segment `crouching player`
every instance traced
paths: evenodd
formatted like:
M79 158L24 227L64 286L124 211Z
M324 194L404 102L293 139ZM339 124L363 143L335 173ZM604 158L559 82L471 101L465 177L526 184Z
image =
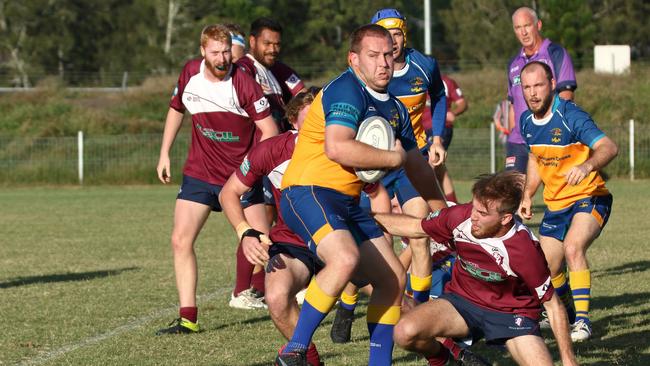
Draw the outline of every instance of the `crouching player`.
M547 263L537 240L527 227L515 220L514 216L521 200L524 182L524 176L514 171L482 176L472 187L473 202L443 209L438 216L422 220L404 215L376 214L375 219L393 235L416 237L430 236L436 242L449 244L457 253L457 259L453 268L451 281L445 288L445 292L438 298L422 304L402 316L394 331L394 342L405 349L423 354L431 365L444 365L449 359L449 352L435 338L448 337L459 339L470 337L474 340L485 338L488 344L504 344L518 364L553 365L551 356L540 334L539 325L540 303L546 308L564 365L577 365L570 339L566 310L553 288Z

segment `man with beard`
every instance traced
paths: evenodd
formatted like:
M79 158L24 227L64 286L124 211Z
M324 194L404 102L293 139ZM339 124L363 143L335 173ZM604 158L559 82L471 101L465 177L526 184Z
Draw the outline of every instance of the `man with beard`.
M452 273L452 277L441 296L416 307L402 317L395 327L395 343L410 351L418 352L425 356L430 365L445 365L449 358L449 351L437 341L435 337L448 337L457 339L470 338L474 341L484 337L488 344L505 345L518 364L553 365L551 356L540 334L538 322L541 303L546 307L564 366L577 364L569 337L569 327L565 308L553 290L548 267L538 242L527 227L515 220L515 213L521 200L524 181L523 175L516 172L503 172L496 174L481 176L472 188L473 202L442 209L438 215L422 220L408 215L382 214L374 215L377 222L392 234L410 237L430 237L438 243L444 243L458 254Z
M547 207L540 226L540 241L550 268L553 283L560 296L572 294L576 318L571 335L573 341L584 341L591 337L592 330L588 315L590 299L591 278L586 253L592 242L598 237L609 218L613 199L599 173L617 154L617 145L599 129L589 115L572 102L561 99L553 92L557 87L550 68L546 63L536 61L528 64L521 70L521 80L523 95L529 108L521 117L521 133L530 151L526 187L520 211L522 217L529 220L532 216L532 199L540 183L544 184L544 202ZM566 282L563 263L564 258L569 270L569 286Z
M272 115L279 125L282 132L290 129L290 125L284 120L284 107L292 98L305 89L305 85L293 69L278 60L281 48L282 34L283 29L281 25L272 19L263 17L252 21L249 38L249 52L237 62L237 65L254 77L261 87L265 95L271 104Z
M281 48L282 26L273 19L263 17L255 20L251 24L249 39L249 52L237 61L236 65L254 78L262 88L264 94L270 103L272 116L277 124L279 131L283 132L291 129L291 125L286 121L284 107L292 98L305 89L304 84L293 69L278 60ZM240 246L237 251L236 258L236 281L234 291L235 300L240 293L253 292L259 297L264 296L264 272L260 266L254 266L247 261ZM269 179L264 177L263 181L266 216L270 226L277 214L272 193L273 189Z
M188 156L183 171L183 180L176 202L171 243L173 251L175 274L180 303L179 317L167 328L159 330L157 334L195 333L199 331L196 300L197 266L194 242L211 211L222 211L218 199L221 189L230 175L239 165L257 140L256 129L260 130L262 140L278 134L277 127L270 115L269 104L256 81L238 68L231 66L231 38L228 29L221 25L210 25L203 29L200 40L202 58L191 60L185 64L170 102L170 106L166 119L157 171L159 180L164 184L170 183L172 175L169 153L179 130L186 110L192 115L192 139ZM260 219L263 215L251 215L251 210L260 210L263 199L259 191L257 197L250 195L242 198L248 221L255 230L267 233L269 229L266 220Z

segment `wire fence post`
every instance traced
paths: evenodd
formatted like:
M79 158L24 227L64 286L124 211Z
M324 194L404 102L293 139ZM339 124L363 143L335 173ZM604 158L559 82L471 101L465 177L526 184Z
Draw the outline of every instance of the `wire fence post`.
M635 157L634 155L635 149L634 134L635 136L634 129L634 120L630 118L629 123L629 153L630 175L630 180L633 181L635 180Z
M122 81L122 89L125 90L127 89L128 79L128 71L124 71Z
M496 141L495 125L494 123L490 123L490 170L493 175L496 171Z
M78 149L78 172L79 184L82 185L83 183L84 174L83 170L84 166L83 157L83 152L84 142L83 131L78 131L77 139Z

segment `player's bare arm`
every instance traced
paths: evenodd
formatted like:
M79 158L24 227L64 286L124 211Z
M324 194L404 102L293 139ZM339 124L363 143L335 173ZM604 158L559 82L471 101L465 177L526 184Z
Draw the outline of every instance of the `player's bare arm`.
M372 216L378 224L383 227L383 230L393 235L412 238L424 238L428 236L424 231L421 224L422 219L417 218L406 214L388 214L376 213Z
M399 140L396 140L395 147L392 151L377 149L370 145L355 140L355 131L350 128L339 125L330 125L325 128L325 152L328 158L344 166L365 169L383 169L387 168L394 169L402 166L406 160L407 153L403 149Z
M537 158L533 153L529 153L529 157L527 165L526 182L520 206L518 212L521 217L527 220L531 219L533 215L532 210L532 200L541 182L541 178L537 170Z
M563 365L578 365L572 346L572 343L569 332L570 331L566 309L557 294L554 293L550 300L543 304L547 312L548 316L559 350Z
M568 184L573 185L579 184L587 175L594 171L599 171L616 157L618 153L618 147L609 137L605 136L596 142L593 147L593 152L590 157L583 163L570 169L565 175Z
M169 153L172 147L174 141L182 124L183 114L172 108L169 108L165 123L163 136L157 169L158 179L164 184L171 182L171 174Z
M262 133L260 140L262 141L268 138L278 135L279 131L277 125L273 119L270 115L262 119L255 121L256 126L259 128Z
M246 185L233 173L223 187L219 196L219 200L224 213L231 224L236 231L238 238L242 243L242 248L245 256L250 263L263 266L269 260L268 251L268 247L271 243L270 239L265 234L253 229L246 220L240 201L241 196L252 188Z
M409 179L420 195L428 204L431 210L435 211L446 207L446 202L443 193L439 186L433 170L427 167L427 162L418 149L414 148L407 152L407 159L404 167Z

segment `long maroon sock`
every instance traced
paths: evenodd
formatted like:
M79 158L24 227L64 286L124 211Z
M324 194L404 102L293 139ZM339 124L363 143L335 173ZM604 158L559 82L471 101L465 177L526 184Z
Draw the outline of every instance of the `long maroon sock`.
M310 343L309 347L307 350L306 354L307 360L310 365L320 365L320 357L316 347L314 343Z
M442 343L443 346L450 351L454 358L454 359L458 359L459 355L460 355L461 349L451 338L445 338L443 342Z
M428 364L430 366L444 366L447 362L449 359L449 352L446 348L442 347L439 353L435 356L429 357L427 358Z
M236 297L240 292L241 292L251 287L251 279L254 265L249 262L244 255L242 247L240 242L237 250L236 259L236 280L235 287L233 292Z
M197 322L198 314L198 308L196 307L181 307L179 311L180 318L184 318L192 322L192 323L196 323Z
M265 273L264 269L262 269L256 273L252 273L251 283L251 287L255 288L255 289L263 294L265 291Z

